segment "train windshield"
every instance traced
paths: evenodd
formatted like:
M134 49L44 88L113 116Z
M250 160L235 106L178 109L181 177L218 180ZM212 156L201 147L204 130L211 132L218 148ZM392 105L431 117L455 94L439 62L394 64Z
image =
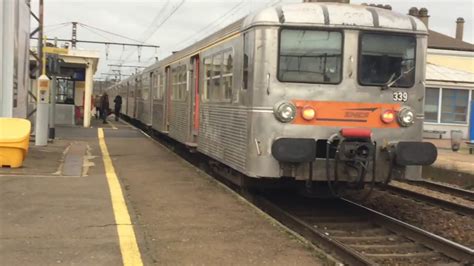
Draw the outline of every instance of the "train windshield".
M278 75L278 80L286 82L323 83L336 84L341 81L342 49L342 33L335 31L312 30L298 29L283 29L280 33L279 64Z
M361 85L408 87L413 86L415 77L415 58L416 40L414 36L407 36L391 34L364 33L361 37L361 43L359 60L359 81Z

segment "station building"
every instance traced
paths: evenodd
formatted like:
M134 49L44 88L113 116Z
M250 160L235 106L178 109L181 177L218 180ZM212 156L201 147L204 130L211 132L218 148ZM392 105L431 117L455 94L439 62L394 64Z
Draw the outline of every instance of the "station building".
M425 124L424 122L425 137L432 138L451 138L451 130L458 130L462 132L464 139L474 140L474 45L463 41L464 25L465 22L463 18L458 18L455 23L453 21L453 29L455 29L455 38L429 29L427 64L426 76L425 115ZM419 17L429 28L429 17L428 10L424 8L419 10L416 8L411 8L408 14Z

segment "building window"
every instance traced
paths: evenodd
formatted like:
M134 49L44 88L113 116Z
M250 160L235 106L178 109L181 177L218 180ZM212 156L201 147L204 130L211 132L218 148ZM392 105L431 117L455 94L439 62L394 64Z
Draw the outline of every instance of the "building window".
M465 124L467 121L467 117L469 90L449 89L443 89L442 97L441 118L441 123L456 123Z
M56 99L56 103L61 104L74 104L74 96L75 98L74 91L74 81L69 79L58 79L57 82L58 87L57 92Z
M426 122L438 122L439 101L439 89L437 88L428 88L426 89L425 98L425 111L424 113Z

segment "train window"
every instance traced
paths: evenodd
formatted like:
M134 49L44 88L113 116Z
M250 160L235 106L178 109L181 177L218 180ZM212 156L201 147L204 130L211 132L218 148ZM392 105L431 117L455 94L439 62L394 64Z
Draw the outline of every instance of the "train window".
M219 100L221 97L221 83L222 73L223 55L220 53L213 56L211 83L212 83L212 88L209 92L209 99L212 100Z
M156 100L158 96L158 83L157 78L158 74L156 72L151 74L151 91L153 95L153 100Z
M184 100L186 95L187 77L186 70L186 66L182 65L172 69L172 99L175 100L180 101Z
M137 79L135 80L136 96L137 98L141 98L142 96L142 91L141 80Z
M360 84L365 85L379 86L392 83L392 86L399 87L409 87L413 86L415 77L415 60L416 40L414 36L408 36L392 34L370 33L364 33L361 37L360 44L359 67L359 80Z
M233 55L232 51L228 51L224 53L223 59L224 59L222 67L222 79L223 91L224 95L223 96L223 100L231 99L232 97L233 75Z
M232 96L234 61L234 56L232 50L228 50L226 51L220 52L210 57L205 58L204 61L205 81L202 95L203 99L214 102L219 102L231 100Z
M143 78L140 83L142 90L142 99L144 100L148 100L149 98L150 84L150 80L149 75L145 74Z
M342 52L342 33L337 31L308 30L302 29L283 29L280 33L279 66L278 73L278 80L288 82L319 83L338 84L341 80Z
M249 52L250 46L249 35L250 34L246 33L244 35L244 49L243 47L244 52L243 63L243 89L248 89L248 85L249 67Z
M204 66L205 80L202 98L207 100L208 98L209 100L209 92L212 85L211 81L212 71L212 58L210 57L208 57L204 59Z
M154 95L154 99L159 100L163 99L163 91L164 87L163 83L164 81L161 73L156 75L154 75L154 91L155 91Z

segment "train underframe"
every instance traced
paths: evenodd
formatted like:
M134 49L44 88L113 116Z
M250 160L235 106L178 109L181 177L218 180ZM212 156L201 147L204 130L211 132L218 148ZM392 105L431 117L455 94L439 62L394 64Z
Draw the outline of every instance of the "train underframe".
M360 190L368 185L372 185L388 183L391 179L403 176L407 167L414 166L430 165L436 160L437 154L436 148L433 144L425 142L399 142L383 147L378 156L384 156L387 162L384 166L386 175L382 177L377 177L377 143L371 139L372 133L370 129L360 129L348 128L332 135L326 142L326 159L316 159L316 139L280 138L273 143L272 154L279 162L282 174L281 178L255 178L247 176L206 155L197 152L196 147L188 147L184 144L175 141L174 145L180 145L182 149L192 154L199 154L200 160L205 162L205 168L231 183L245 189L290 189L297 190L308 196L325 197L342 196L346 191ZM166 135L159 132L135 119L122 115L122 118L151 135L165 137L168 141L173 140ZM324 181L314 179L313 164L318 164L323 170L325 177ZM293 178L296 168L304 168L308 177L304 180Z

